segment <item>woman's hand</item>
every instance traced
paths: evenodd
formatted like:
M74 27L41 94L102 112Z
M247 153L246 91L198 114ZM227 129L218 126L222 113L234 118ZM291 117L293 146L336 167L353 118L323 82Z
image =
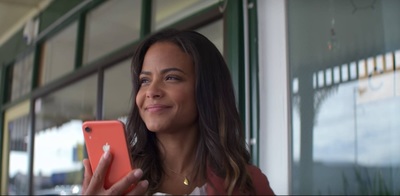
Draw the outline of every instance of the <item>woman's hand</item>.
M141 169L137 169L133 170L129 173L123 178L119 181L106 190L104 187L104 181L106 173L109 167L112 160L111 153L107 151L102 157L99 163L95 172L93 173L88 159L84 159L83 162L85 169L83 182L82 189L82 195L93 195L97 194L102 195L122 195L133 183L136 186L131 191L126 194L129 195L144 195L148 187L148 180L138 181L142 178L143 173Z

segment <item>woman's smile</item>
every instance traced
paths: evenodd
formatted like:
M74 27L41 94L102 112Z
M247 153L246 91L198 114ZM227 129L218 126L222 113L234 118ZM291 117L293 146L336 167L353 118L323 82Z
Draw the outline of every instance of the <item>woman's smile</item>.
M158 113L166 111L171 108L171 106L159 104L151 104L153 105L149 105L145 107L145 109L147 112L154 113Z

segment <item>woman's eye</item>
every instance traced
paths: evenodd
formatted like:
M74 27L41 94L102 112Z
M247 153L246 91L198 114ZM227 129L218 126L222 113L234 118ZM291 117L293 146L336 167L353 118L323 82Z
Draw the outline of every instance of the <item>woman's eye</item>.
M166 80L180 80L180 78L176 76L168 76L167 75Z
M149 82L150 81L146 78L141 78L139 81L140 84L144 84Z

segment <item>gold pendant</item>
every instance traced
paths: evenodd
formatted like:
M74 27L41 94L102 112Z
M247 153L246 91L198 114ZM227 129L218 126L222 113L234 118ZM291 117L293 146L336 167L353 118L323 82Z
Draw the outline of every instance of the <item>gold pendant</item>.
M184 182L183 180L184 185L188 186L189 185L189 181L185 176Z

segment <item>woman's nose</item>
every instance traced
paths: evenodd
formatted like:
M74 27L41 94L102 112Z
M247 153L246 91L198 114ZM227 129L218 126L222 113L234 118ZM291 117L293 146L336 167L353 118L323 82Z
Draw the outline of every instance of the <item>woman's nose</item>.
M157 82L153 82L147 89L146 93L146 97L149 98L159 98L163 96L163 92L161 86Z

